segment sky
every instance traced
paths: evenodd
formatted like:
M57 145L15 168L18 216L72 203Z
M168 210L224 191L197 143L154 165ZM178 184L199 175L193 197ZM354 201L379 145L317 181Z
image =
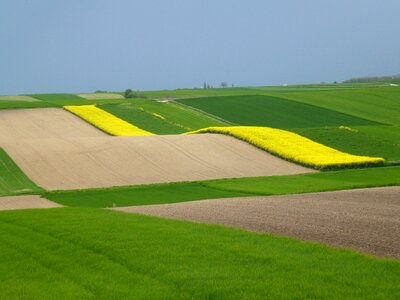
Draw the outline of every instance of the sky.
M0 0L0 94L48 93L59 92L91 92L96 90L121 91L130 88L136 90L150 90L201 87L205 81L215 86L224 81L237 86L273 85L303 83L339 82L353 77L400 74L400 44L399 31L400 0L394 0L246 0L142 0Z

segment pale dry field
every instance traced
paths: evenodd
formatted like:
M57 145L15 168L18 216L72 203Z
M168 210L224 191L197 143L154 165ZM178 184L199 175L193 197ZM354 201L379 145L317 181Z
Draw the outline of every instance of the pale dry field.
M42 208L52 208L63 207L60 204L44 199L37 195L26 195L22 196L12 196L0 197L0 211L7 210L27 209Z
M124 99L124 98L121 94L109 93L85 93L83 94L78 94L78 96L83 98L85 99L92 100L111 99Z
M360 189L330 192L275 196L229 198L188 202L183 203L115 208L115 210L175 219L187 220L205 223L220 224L255 231L288 236L304 240L320 242L334 246L349 248L378 256L394 258L400 258L400 187L391 187Z
M49 190L76 189L171 182L240 177L280 175L306 173L315 171L293 164L269 154L235 138L214 134L202 134L200 135L178 135L134 137L110 137L62 138L28 139L15 140L10 143L3 143L3 147L29 178L42 187Z
M36 102L41 100L39 100L29 96L20 95L16 95L14 96L0 96L0 101L15 101L32 102Z
M108 135L106 134L74 115L60 108L42 108L38 109L12 109L0 110L0 147L4 141L14 142L21 139L48 138L58 137L62 138L73 137L103 137Z

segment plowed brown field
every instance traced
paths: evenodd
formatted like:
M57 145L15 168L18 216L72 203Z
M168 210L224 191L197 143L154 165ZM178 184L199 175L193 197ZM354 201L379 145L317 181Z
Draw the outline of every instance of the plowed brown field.
M135 137L56 138L19 140L4 144L3 147L14 160L31 179L40 186L48 190L75 189L170 182L253 176L280 175L313 172L312 170L293 164L271 155L248 144L231 137L212 134L180 135Z
M400 187L386 187L318 193L276 196L270 196L207 200L173 204L128 207L115 209L118 210L176 219L189 220L207 223L221 224L251 230L289 236L306 240L321 242L326 244L354 249L374 255L395 258L400 258Z

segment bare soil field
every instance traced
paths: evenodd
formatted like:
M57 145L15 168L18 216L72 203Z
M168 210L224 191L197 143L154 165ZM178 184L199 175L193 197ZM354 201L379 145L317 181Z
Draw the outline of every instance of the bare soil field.
M14 109L0 110L0 146L3 141L8 140L12 142L21 139L62 137L96 137L107 136L106 134L74 115L60 108L45 108L41 109Z
M94 100L109 99L124 99L124 98L121 94L109 93L86 93L82 94L78 94L79 97L90 100Z
M199 135L178 135L134 137L103 137L28 139L15 140L8 143L3 143L2 147L12 158L30 179L40 186L48 190L77 189L170 182L240 177L280 175L316 172L278 158L237 139L228 136L213 134L203 134Z
M15 101L32 102L36 102L41 100L39 100L29 96L21 95L16 95L14 96L0 96L0 101Z
M60 204L44 199L39 196L35 195L27 195L25 196L14 196L0 197L0 211L7 210L27 209L42 208L50 208L63 207Z
M128 207L124 208L115 208L115 210L183 220L226 225L254 231L271 233L298 238L304 240L322 242L330 245L354 249L359 251L378 256L393 258L400 258L400 187L385 187L318 193L276 196L269 196L206 200L173 204Z

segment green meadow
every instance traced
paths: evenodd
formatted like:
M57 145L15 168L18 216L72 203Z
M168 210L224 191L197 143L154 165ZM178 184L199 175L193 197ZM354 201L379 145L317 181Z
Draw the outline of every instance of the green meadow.
M104 208L127 206L172 203L209 199L261 195L276 195L327 191L384 186L400 185L400 166L342 170L293 175L258 177L187 182L121 187L94 189L47 192L43 197L67 206L91 207Z
M0 212L0 282L1 298L8 299L233 299L398 299L400 295L398 280L400 276L400 262L395 260L377 259L354 252L267 234L258 234L224 227L163 219L97 209L79 208L59 208L55 209Z
M211 199L260 195L278 195L400 185L400 89L396 87L385 87L380 83L346 83L265 87L248 87L208 89L181 89L170 91L149 91L139 92L149 98L86 100L74 94L37 94L29 96L37 100L7 97L0 101L0 109L56 107L93 104L139 127L157 134L178 134L206 127L241 125L270 126L289 130L336 149L353 154L383 157L390 166L358 169L348 169L282 176L256 177L61 191L46 191L34 184L11 159L4 150L0 149L0 196L27 194L39 194L48 199L64 205L64 208L9 211L0 211L0 299L400 299L400 260L382 259L343 249L267 234L260 234L219 226L163 219L113 211L104 208L140 205L163 204Z
M377 123L372 121L345 114L332 110L275 97L267 96L244 95L244 96L213 97L185 99L176 101L206 112L238 125L264 126L287 129L290 128L300 128L330 126L351 125L372 125Z
M34 184L21 170L2 148L0 148L0 196L8 196L13 195L39 193L44 191Z

